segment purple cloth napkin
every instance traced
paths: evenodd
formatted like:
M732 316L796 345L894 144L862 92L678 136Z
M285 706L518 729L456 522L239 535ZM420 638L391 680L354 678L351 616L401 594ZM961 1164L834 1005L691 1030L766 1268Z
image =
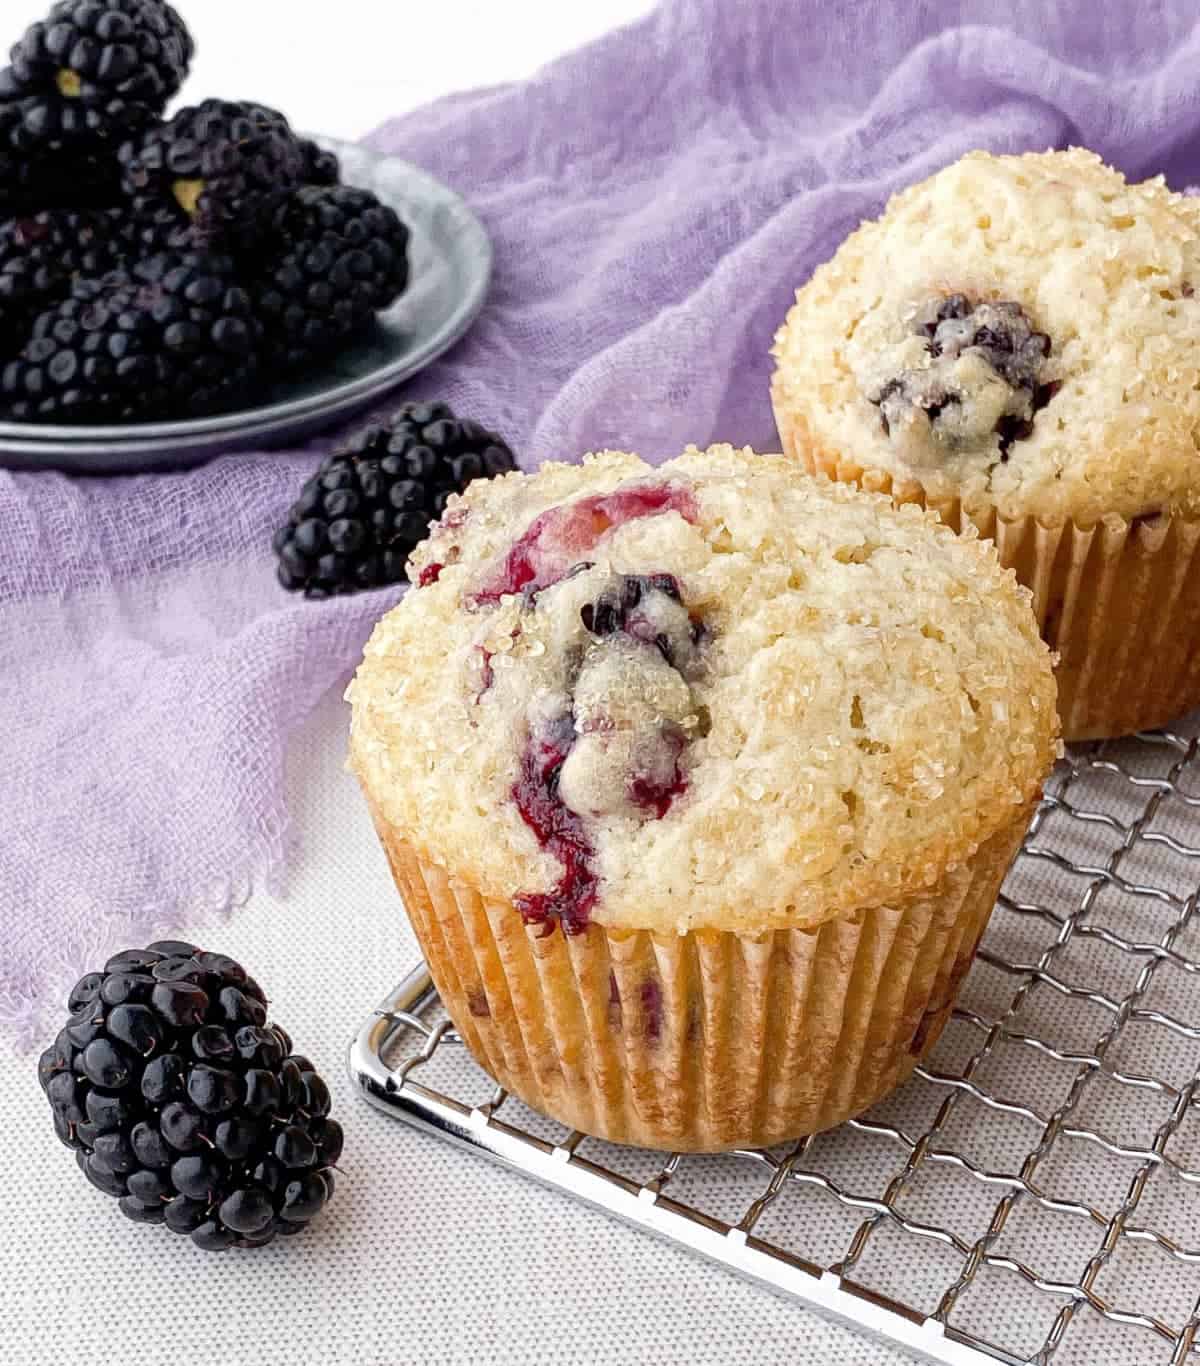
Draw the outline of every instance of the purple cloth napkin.
M1193 0L1100 7L1090 0L922 0L670 0L646 19L556 63L530 82L449 99L385 125L371 142L426 167L468 196L495 239L497 272L488 306L466 340L407 387L405 397L441 397L507 435L528 467L610 444L663 458L693 440L775 445L767 394L770 339L798 284L885 196L979 146L1003 152L1084 143L1137 178L1162 171L1178 186L1200 171L1200 20ZM67 978L163 924L202 919L283 871L287 828L281 779L287 737L325 690L352 670L369 629L397 591L320 603L299 602L276 588L269 540L323 443L299 452L228 456L194 472L107 480L0 474L0 1020L24 1037Z

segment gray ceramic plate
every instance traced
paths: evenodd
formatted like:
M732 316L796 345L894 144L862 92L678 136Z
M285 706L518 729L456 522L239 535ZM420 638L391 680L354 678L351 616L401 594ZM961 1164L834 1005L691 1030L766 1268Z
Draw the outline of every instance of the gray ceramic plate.
M295 442L369 404L440 355L467 330L482 306L491 270L491 246L484 228L458 195L420 169L400 159L375 155L361 146L318 138L341 158L344 181L368 188L396 209L411 230L410 257L412 281L408 290L378 321L373 331L299 381L267 389L259 405L225 414L182 421L113 426L64 426L0 423L0 465L23 469L52 468L84 473L126 472L199 463L223 452Z

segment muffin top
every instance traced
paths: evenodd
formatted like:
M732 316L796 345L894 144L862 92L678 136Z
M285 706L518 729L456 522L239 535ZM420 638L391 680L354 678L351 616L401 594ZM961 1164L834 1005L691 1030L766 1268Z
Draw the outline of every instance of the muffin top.
M652 468L634 455L610 452L470 486L411 559L412 590L376 627L348 696L353 705L351 761L377 814L425 855L520 910L527 921L575 932L589 923L669 931L813 926L841 911L905 898L933 885L1033 798L1058 749L1054 678L1024 590L999 565L990 543L955 536L930 513L802 473L790 460L717 446Z
M1108 517L1148 517L1163 512L1200 513L1200 203L1167 190L1161 178L1132 185L1090 151L1072 151L997 157L978 151L892 198L881 219L863 224L802 289L776 339L776 408L801 417L816 443L920 485L935 498L960 497L970 513L994 506L1002 517L1091 525Z

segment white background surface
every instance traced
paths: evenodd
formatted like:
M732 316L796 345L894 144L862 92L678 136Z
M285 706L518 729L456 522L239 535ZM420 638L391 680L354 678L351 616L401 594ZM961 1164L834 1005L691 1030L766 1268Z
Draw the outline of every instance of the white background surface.
M188 102L212 96L256 100L282 109L295 126L347 139L362 136L389 117L451 91L498 84L528 76L546 61L650 10L653 0L320 0L175 0L197 41L197 56L183 98ZM4 24L10 12L32 0L3 0Z
M354 1097L344 1073L344 1048L366 1014L414 961L415 949L356 789L342 770L346 709L333 694L293 747L290 786L298 853L284 900L258 895L223 927L197 936L245 962L271 991L274 1014L327 1077L348 1139L334 1205L308 1234L253 1254L207 1255L160 1229L135 1227L84 1181L54 1138L31 1058L11 1058L0 1044L0 1169L6 1173L0 1248L0 1352L12 1366L182 1366L322 1366L326 1363L608 1363L893 1363L901 1360L715 1269L378 1115ZM348 137L361 135L391 115L450 90L520 78L551 57L648 9L647 0L349 1L299 5L293 0L182 0L199 52L185 98L253 98L282 108L298 127ZM24 21L25 0L4 0L0 44Z

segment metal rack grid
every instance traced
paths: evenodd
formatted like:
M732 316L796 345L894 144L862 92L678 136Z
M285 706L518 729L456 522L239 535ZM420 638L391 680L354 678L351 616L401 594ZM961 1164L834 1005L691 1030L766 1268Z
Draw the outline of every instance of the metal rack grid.
M1200 1274L1200 896L1200 741L1190 727L1074 749L1057 768L1011 872L947 1031L911 1081L856 1121L788 1147L715 1156L669 1155L615 1147L552 1123L494 1085L463 1049L421 964L372 1014L351 1047L350 1070L368 1100L409 1122L526 1173L920 1357L955 1366L1166 1366L1200 1357Z

